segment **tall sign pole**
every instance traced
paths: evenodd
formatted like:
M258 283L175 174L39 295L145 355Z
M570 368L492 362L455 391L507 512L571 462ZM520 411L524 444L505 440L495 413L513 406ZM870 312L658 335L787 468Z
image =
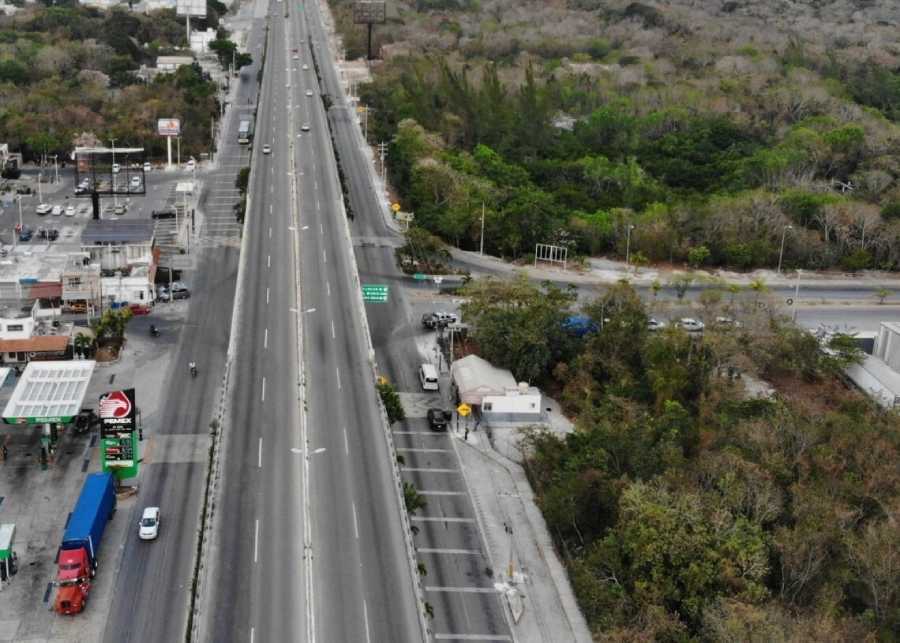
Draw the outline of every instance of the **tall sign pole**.
M353 20L355 24L362 24L367 25L368 32L367 47L367 56L368 60L374 59L372 48L372 33L374 24L384 24L386 21L386 2L382 1L364 0L355 3L353 9Z

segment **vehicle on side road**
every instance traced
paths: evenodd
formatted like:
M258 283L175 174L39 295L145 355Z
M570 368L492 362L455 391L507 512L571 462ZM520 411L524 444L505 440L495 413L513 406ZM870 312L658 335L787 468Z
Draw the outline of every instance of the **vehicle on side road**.
M238 144L248 144L252 141L254 132L253 119L249 117L242 117L239 123L238 140Z
M18 234L18 240L21 242L28 242L32 239L33 235L33 230L27 227L23 227Z
M452 416L452 412L437 408L432 408L427 410L427 419L429 424L429 428L433 431L443 432L447 430Z
M152 169L150 162L144 162L143 165L143 171L146 172L150 172Z
M442 311L434 311L423 315L422 320L422 324L424 328L431 330L441 327L445 327L451 324L458 322L458 317L456 314Z
M117 163L113 163L112 166L112 173L115 174L120 172L120 165Z
M127 206L120 204L121 205L114 206L113 212L117 215L124 215L127 211Z
M705 326L703 322L693 318L686 317L678 320L678 326L688 332L700 332L704 330Z
M655 318L651 317L652 318L648 318L647 327L648 331L656 331L664 329L666 327L666 323Z
M160 507L146 507L143 511L141 519L138 524L139 528L139 538L142 540L152 540L157 538L159 534L160 518Z
M56 216L61 216L63 213L63 209L61 205L53 205L51 211L51 215Z
M88 475L64 533L58 556L57 593L54 605L57 612L63 614L75 614L84 610L91 587L91 579L95 576L98 566L98 556L105 528L115 512L116 504L114 477L110 472L96 472Z
M429 363L422 363L419 368L418 374L421 386L424 391L438 391L439 389L438 373L434 365Z
M74 205L70 205L65 209L64 213L66 217L71 217L75 216L76 212L76 208Z
M36 208L36 214L41 215L45 215L49 213L52 209L52 205L45 203L39 204Z

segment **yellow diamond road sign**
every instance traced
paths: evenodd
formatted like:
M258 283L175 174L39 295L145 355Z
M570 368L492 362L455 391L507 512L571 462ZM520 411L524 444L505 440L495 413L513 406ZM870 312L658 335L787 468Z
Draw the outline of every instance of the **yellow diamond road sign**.
M471 414L471 410L472 410L470 406L462 402L457 408L459 415L466 417Z
M391 208L395 213L400 211L401 207L399 203L393 203L391 206Z

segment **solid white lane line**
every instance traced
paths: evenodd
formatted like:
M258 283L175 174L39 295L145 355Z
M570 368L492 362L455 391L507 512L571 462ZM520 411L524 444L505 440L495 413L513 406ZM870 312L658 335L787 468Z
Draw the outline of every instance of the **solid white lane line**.
M259 532L259 521L260 520L256 519L255 524L254 549L254 563L258 563L258 554Z
M436 640L451 640L455 641L459 640L470 641L499 641L512 642L513 640L510 636L506 635L476 634L444 633L437 633L432 636Z
M467 494L465 492L447 491L424 491L420 490L418 493L424 496L462 496Z
M262 379L262 386L261 401L264 402L265 400L265 393L266 379L264 376Z
M479 587L451 587L427 586L423 589L428 592L450 592L473 593L498 593L499 590L495 588Z
M264 349L267 349L267 344L268 334L267 327L264 331Z
M366 633L366 639L367 643L371 643L369 625L367 609L367 604L364 598L364 617Z
M396 430L391 432L396 435L419 435L435 437L447 437L447 434L443 432L429 431L408 431Z
M338 388L339 390L342 388L341 385L340 372L338 367L336 367L336 371Z
M331 320L331 328L332 338L335 339L336 339L335 328L333 320Z
M401 471L412 472L435 473L459 473L461 469L453 468L432 468L410 467L401 467Z
M270 299L270 291L268 287L267 286L266 293L266 303L268 306Z
M261 468L262 458L262 439L260 436L258 446L258 468Z
M356 509L354 501L352 503L354 531L356 539L359 539L358 522L358 518Z
M411 516L410 520L414 522L443 522L466 523L474 523L476 519L461 517L425 517Z
M452 449L426 448L396 448L395 451L400 452L428 453L440 453L451 452Z
M429 548L418 548L418 553L445 554L472 555L482 555L482 552L478 550L464 549Z
M343 430L344 442L345 450L345 454L349 455L349 448L347 430L345 426Z

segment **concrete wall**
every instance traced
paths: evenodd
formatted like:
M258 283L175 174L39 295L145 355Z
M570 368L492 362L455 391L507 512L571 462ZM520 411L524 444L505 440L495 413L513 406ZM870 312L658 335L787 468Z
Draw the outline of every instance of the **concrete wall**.
M485 396L482 401L481 408L482 418L487 422L538 422L543 418L542 407L542 397L540 393L531 392L526 394L510 391L505 396Z
M900 372L900 325L889 322L882 322L879 331L879 336L876 343L874 355L882 360L893 370Z

